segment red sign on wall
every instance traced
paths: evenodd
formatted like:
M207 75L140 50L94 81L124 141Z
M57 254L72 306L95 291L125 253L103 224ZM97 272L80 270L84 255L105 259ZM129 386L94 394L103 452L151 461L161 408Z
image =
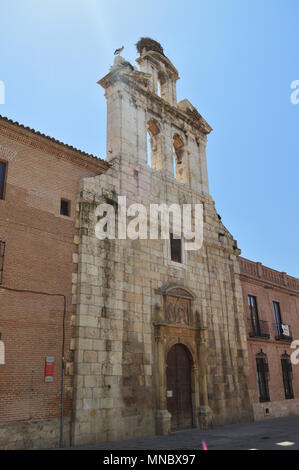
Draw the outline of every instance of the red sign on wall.
M54 378L54 357L50 356L48 356L46 357L45 366L45 382L53 382Z

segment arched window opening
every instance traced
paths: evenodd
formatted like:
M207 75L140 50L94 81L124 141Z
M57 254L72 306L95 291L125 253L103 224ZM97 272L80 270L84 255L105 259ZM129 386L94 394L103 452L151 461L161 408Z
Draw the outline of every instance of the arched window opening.
M157 93L160 98L161 96L161 85L159 79L157 82Z
M149 131L147 131L147 163L150 168L152 166L151 161L151 139Z
M156 170L162 170L163 166L161 146L161 134L159 125L157 121L152 119L148 122L147 129L147 162L150 167Z
M181 137L176 133L173 138L173 161L174 177L179 181L183 183L187 183L187 166L186 153L184 143Z
M167 78L165 74L166 73L159 71L161 72L158 72L157 88L157 92L158 96L162 98L167 100Z
M174 155L173 153L172 159L173 171L173 175L176 180L176 160Z

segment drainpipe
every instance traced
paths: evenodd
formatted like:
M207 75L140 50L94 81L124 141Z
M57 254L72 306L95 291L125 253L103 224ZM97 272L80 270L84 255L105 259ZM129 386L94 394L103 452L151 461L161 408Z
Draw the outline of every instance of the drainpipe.
M64 304L63 312L62 329L62 335L61 358L61 396L60 419L60 433L59 444L60 448L63 447L63 427L64 405L64 389L65 367L65 360L64 356L65 342L65 329L66 307L66 296L62 294L54 293L50 293L39 291L20 289L11 288L0 285L0 289L18 293L27 293L35 295L49 296L54 297L59 297L63 298Z
M65 328L66 306L66 297L67 296L63 295L64 304L63 319L62 337L61 366L61 400L60 421L60 438L59 445L61 449L63 446L63 428L64 406L64 389L65 367L65 360L64 356L65 342Z

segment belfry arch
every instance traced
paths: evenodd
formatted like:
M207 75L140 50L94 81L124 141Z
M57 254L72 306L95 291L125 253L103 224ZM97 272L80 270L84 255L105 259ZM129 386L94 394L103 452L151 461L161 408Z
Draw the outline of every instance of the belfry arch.
M163 162L162 143L162 139L160 126L157 120L153 119L150 119L147 124L147 131L149 139L149 147L147 150L149 154L148 157L148 163L150 160L150 167L160 172L163 168Z
M175 173L175 177L177 181L184 183L188 183L188 168L187 153L186 146L183 139L179 134L175 133L173 137L173 154Z

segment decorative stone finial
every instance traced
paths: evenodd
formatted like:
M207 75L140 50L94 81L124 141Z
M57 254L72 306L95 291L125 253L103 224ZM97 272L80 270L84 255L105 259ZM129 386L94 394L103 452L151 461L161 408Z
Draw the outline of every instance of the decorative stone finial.
M115 55L114 61L114 65L118 65L122 64L126 62L124 58L122 56L118 55L116 57Z

